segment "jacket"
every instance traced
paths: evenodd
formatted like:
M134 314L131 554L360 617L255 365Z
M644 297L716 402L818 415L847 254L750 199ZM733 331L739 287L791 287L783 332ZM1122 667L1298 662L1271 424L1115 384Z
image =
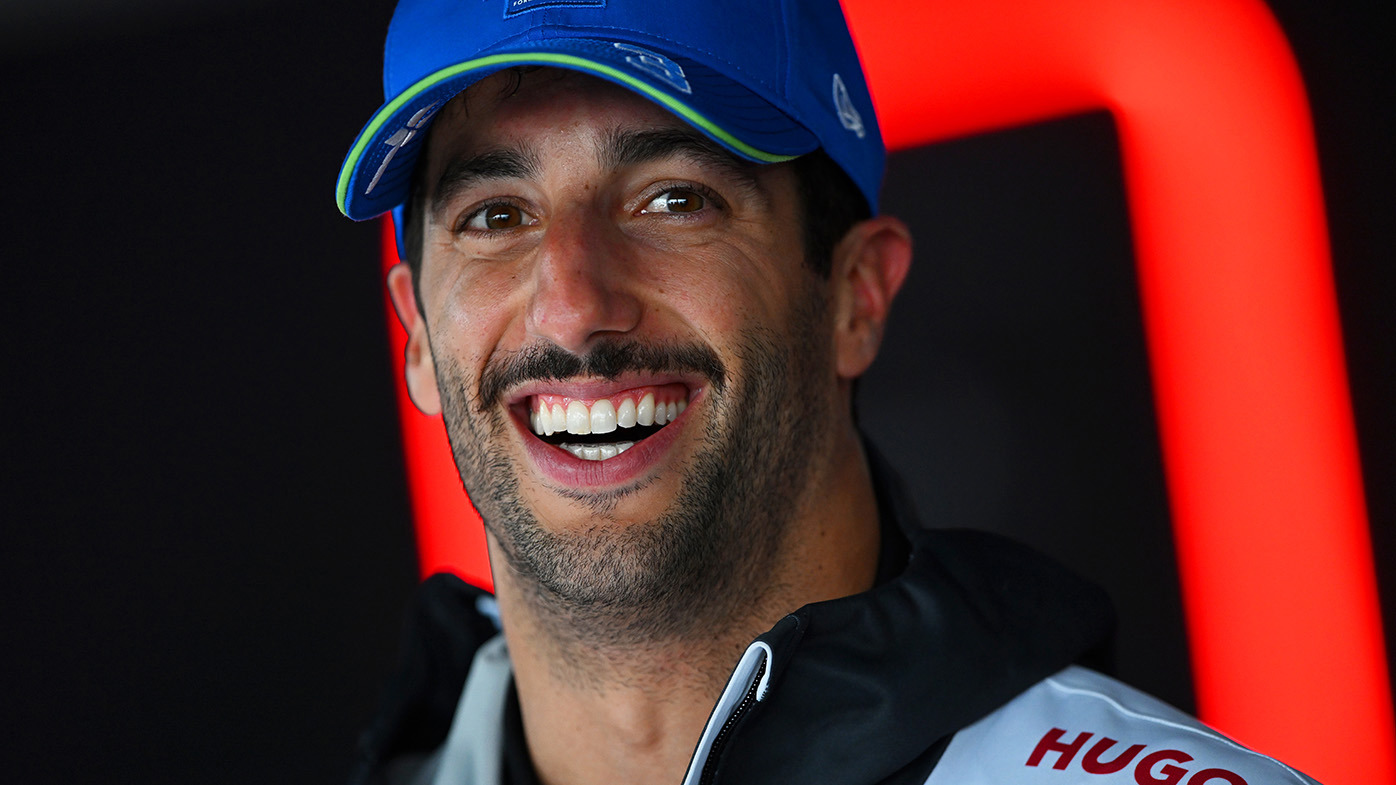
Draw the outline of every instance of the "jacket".
M673 778L685 785L816 782L825 785L1150 785L1313 785L1314 780L1236 744L1175 709L1090 669L1073 665L1107 639L1114 617L1103 591L1022 545L982 532L922 529L895 476L870 449L884 535L908 541L911 555L900 575L862 594L804 606L748 646L714 709L687 771ZM404 658L377 717L361 740L351 783L495 785L501 782L504 711L512 680L506 647L490 619L491 597L443 574L424 581L405 632Z

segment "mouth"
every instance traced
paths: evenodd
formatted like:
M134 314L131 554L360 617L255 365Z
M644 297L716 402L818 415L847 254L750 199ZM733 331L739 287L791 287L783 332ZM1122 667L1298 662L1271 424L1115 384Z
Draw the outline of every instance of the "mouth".
M642 444L670 426L688 407L692 393L686 384L673 383L660 385L632 387L609 394L591 397L581 394L539 391L525 396L515 404L526 408L528 428L539 440L583 461L609 461Z

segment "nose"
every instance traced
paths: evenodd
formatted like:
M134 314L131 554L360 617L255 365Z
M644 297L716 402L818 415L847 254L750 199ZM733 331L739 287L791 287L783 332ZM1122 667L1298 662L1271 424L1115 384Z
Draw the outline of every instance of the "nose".
M623 239L607 229L603 221L589 220L584 213L555 217L537 248L533 293L528 307L527 324L529 332L575 354L583 354L597 338L629 332L637 326L644 309L635 292L631 261Z

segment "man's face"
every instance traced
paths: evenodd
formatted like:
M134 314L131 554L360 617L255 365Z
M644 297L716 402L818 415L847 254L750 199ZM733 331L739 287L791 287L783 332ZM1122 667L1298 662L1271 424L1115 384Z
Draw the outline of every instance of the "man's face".
M789 167L740 164L662 109L609 83L559 70L526 73L513 90L512 75L488 79L441 111L424 159L426 194L419 292L435 379L414 384L414 398L428 410L438 394L461 476L490 533L514 569L539 586L540 596L615 612L617 606L656 605L646 623L721 602L701 585L734 594L774 558L786 521L811 489L835 423L847 413L831 357L827 285L805 265L796 185Z

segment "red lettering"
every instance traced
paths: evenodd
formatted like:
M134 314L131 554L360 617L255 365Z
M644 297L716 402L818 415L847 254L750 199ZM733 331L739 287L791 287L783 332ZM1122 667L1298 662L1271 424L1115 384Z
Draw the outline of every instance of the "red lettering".
M1194 760L1193 756L1179 750L1166 749L1153 752L1140 759L1133 772L1136 785L1180 785L1190 771L1175 764L1187 763ZM1035 767L1041 765L1048 753L1057 753L1057 758L1051 768L1065 771L1095 733L1082 731L1070 742L1063 741L1066 730L1052 727L1040 740L1026 762L1026 766ZM1081 761L1081 769L1088 774L1107 775L1117 773L1127 768L1147 747L1143 744L1133 744L1123 749L1110 760L1102 760L1120 741L1103 736L1087 750ZM1220 782L1229 785L1250 785L1243 777L1229 770L1217 768L1206 768L1193 773L1185 785L1215 785Z
M1159 777L1153 776L1152 771L1155 764L1165 761L1183 763L1193 760L1192 756L1177 750L1163 750L1153 753L1141 759L1133 774L1137 785L1177 785L1188 772L1180 767L1171 765L1164 765L1158 770Z
M1093 774L1112 774L1123 769L1146 747L1142 744L1136 744L1127 748L1108 763L1101 760L1101 756L1118 742L1105 736L1089 750L1083 759L1082 764L1083 771Z
M1026 766L1037 767L1048 752L1057 752L1059 757L1053 768L1060 770L1065 770L1075 756L1093 734L1089 732L1084 732L1078 735L1075 740L1068 744L1064 744L1059 741L1066 730L1057 728L1053 728L1044 735L1027 761Z
M1222 769L1210 768L1199 771L1188 781L1188 785L1200 785L1217 780L1221 780L1234 785L1249 785L1245 779L1236 773Z

